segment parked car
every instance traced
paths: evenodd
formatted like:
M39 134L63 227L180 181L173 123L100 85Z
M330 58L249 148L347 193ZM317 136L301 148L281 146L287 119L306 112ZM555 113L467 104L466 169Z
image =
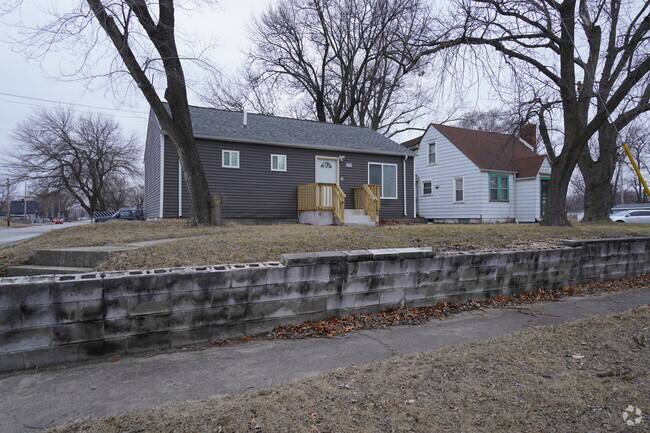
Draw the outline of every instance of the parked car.
M650 223L650 210L634 210L632 211L624 211L610 214L610 220L617 222L640 223Z
M95 218L94 222L103 222L114 219L127 220L144 220L143 210L139 209L122 209L109 216L99 217Z
M61 218L56 218L53 220L54 224L63 224L64 220Z

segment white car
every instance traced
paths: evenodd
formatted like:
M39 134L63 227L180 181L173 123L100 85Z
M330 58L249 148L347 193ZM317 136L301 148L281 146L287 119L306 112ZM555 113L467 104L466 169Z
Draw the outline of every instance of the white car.
M617 212L610 215L610 219L615 222L641 223L650 223L650 210L631 210L627 211Z

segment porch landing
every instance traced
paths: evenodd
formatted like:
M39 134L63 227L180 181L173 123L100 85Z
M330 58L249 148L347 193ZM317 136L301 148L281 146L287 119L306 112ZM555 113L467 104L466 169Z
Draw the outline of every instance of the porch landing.
M299 211L299 223L318 226L327 225L335 225L338 223L338 219L334 215L332 211L326 210L317 211ZM347 226L366 227L374 227L376 224L369 215L367 215L363 209L344 209L344 221L343 225Z

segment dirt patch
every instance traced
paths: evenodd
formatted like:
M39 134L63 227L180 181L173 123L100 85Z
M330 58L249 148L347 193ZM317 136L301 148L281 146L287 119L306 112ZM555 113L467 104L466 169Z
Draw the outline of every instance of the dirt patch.
M294 224L284 225L259 225L255 226L233 225L226 227L187 227L182 220L163 220L159 221L117 221L73 227L54 231L22 243L17 246L0 250L0 271L8 266L28 263L33 251L39 248L83 246L116 245L159 239L179 239L171 242L154 245L134 251L116 255L97 269L102 270L212 265L217 264L268 261L277 261L283 253L406 247L431 247L440 252L451 251L530 247L559 245L565 239L643 236L650 236L650 224L577 224L572 227L544 227L534 224L421 225L401 225L370 228L325 226L321 227Z
M47 432L109 433L128 432L380 432L556 432L560 433L650 431L650 421L645 417L638 426L629 427L624 423L623 412L629 406L638 407L647 415L650 410L650 342L650 306L643 306L629 312L591 318L565 324L533 329L477 343L471 343L413 355L395 357L381 362L345 368L311 378L251 392L214 398L202 401L168 405L143 412L79 421Z

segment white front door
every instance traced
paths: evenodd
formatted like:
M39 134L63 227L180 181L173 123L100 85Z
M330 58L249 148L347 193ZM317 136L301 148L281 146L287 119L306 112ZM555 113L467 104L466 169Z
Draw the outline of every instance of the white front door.
M337 184L339 183L338 170L338 166L339 162L338 158L318 157L317 155L316 160L316 170L315 183L328 183Z

